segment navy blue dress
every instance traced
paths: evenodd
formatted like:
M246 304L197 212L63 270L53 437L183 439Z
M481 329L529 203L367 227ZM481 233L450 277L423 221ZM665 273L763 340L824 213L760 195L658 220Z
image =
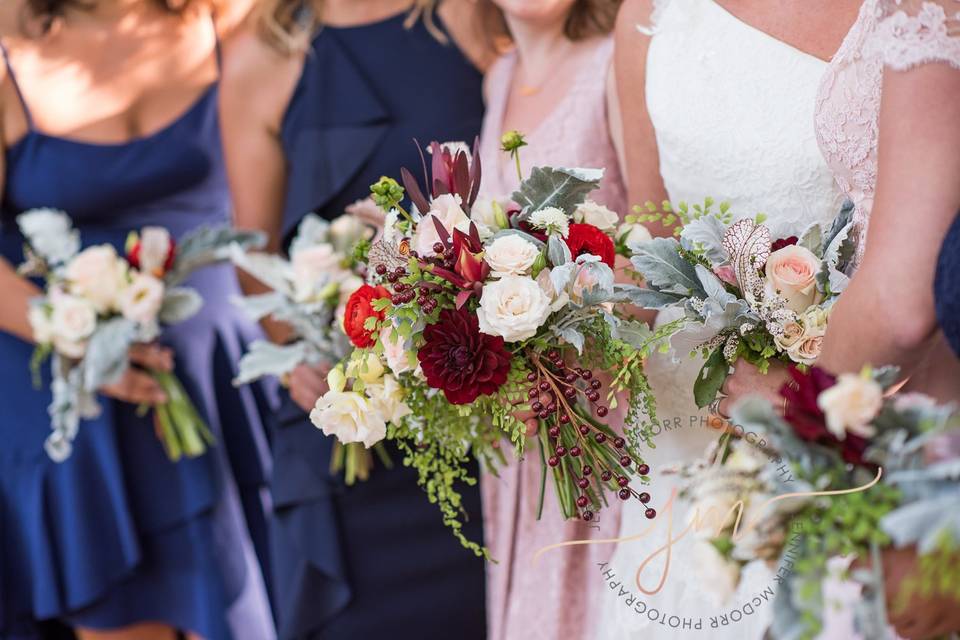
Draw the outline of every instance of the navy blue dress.
M947 233L939 255L936 273L934 290L937 315L941 327L949 343L960 358L960 213Z
M377 464L370 478L349 488L328 472L333 439L324 436L289 398L282 405L273 436L275 465L272 481L275 515L273 567L281 638L361 639L378 638L429 640L456 637L464 640L485 638L484 571L483 562L461 546L443 525L438 508L427 501L413 470L403 467L399 452L391 451L396 467L390 471ZM402 166L420 174L421 159L414 141L474 140L482 123L482 76L455 46L440 44L421 23L405 30L401 15L383 21L351 28L323 28L313 43L284 121L282 136L289 172L283 229L288 238L304 215L312 210L329 219L342 214L346 205L369 195L369 186L383 175L398 177ZM465 487L466 536L480 541L482 530L479 490Z
M264 397L254 388L235 389L231 383L237 360L257 331L229 302L239 291L233 268L227 264L199 271L186 283L198 290L206 303L198 315L164 332L160 340L175 351L176 373L217 436L218 444L201 457L171 464L156 436L151 417L138 417L135 406L102 398L102 416L82 422L71 457L59 464L49 460L42 445L49 432L49 374L45 371L43 388L34 388L29 371L32 346L10 334L0 333L0 581L0 638L40 638L43 620L57 619L73 626L102 629L155 620L217 640L270 637L273 632L262 575L248 531L248 519L265 547L266 523L255 497L267 474L260 414ZM127 233L148 224L166 227L176 238L199 226L227 224L231 213L222 159L216 105L216 86L212 86L179 118L155 134L121 144L86 143L45 134L35 128L27 103L20 94L29 125L29 133L6 151L5 189L0 214L0 255L13 266L23 261L23 241L15 221L17 214L38 207L60 208L70 215L85 244L111 243L121 250ZM11 81L20 93L5 51Z

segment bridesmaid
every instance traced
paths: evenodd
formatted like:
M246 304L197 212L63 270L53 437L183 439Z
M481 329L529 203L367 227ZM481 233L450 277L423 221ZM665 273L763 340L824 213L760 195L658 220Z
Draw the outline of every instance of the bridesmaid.
M626 195L616 152L610 106L616 106L608 90L614 42L610 36L620 2L616 0L496 0L481 3L494 22L501 21L507 26L515 47L493 63L485 82L488 105L481 140L484 197L506 199L520 183L516 168L499 149L502 133L511 130L523 131L529 144L521 153L524 168L541 165L601 167L607 169L600 189L590 197L619 214L626 210ZM579 639L593 638L596 588L605 586L595 575L597 564L607 560L611 549L604 545L572 546L549 551L534 563L533 557L538 549L562 541L613 538L619 529L620 506L616 501L605 507L594 524L577 521L562 522L552 515L537 521L535 516L540 484L540 465L513 463L496 473L482 475L485 534L488 547L500 563L487 565L487 597L489 638L499 640L525 637ZM555 515L559 509L550 491L543 512Z
M239 226L268 231L273 252L282 250L304 215L314 210L328 220L341 214L348 205L369 195L369 186L382 175L398 176L402 166L415 171L422 165L415 142L473 140L479 132L482 117L481 70L485 48L470 39L472 4L466 0L446 0L440 3L402 0L327 0L321 3L292 0L265 0L260 18L228 53L221 104L228 166ZM275 513L273 533L273 580L279 606L278 616L281 638L448 638L454 630L463 638L484 638L483 563L457 543L417 484L415 472L402 466L400 453L392 451L395 469L375 468L369 480L348 488L328 471L333 442L310 423L306 414L326 389L324 373L303 366L290 377L290 393L276 419L272 437L276 462L272 484ZM481 539L481 515L478 490L465 490L464 505L470 519L464 533L473 539ZM254 282L245 282L250 291L264 290ZM282 329L274 328L276 339L282 339Z
M24 258L15 216L30 208L53 207L68 211L86 243L109 242L121 248L129 230L161 224L178 237L198 226L228 223L230 206L221 155L215 96L218 71L218 42L242 17L242 2L216 8L210 2L18 0L0 8L3 63L0 73L0 93L3 189L0 222L0 288L5 296L0 317L0 404L4 409L0 430L0 637L41 638L45 620L71 625L80 639L174 639L179 631L210 640L274 638L263 580L244 518L236 478L256 478L261 469L239 469L235 478L227 459L228 450L259 466L253 447L260 424L254 392L231 388L232 367L255 328L241 321L228 302L240 289L228 264L198 272L190 282L206 301L199 315L161 335L162 345L137 346L130 356L139 366L175 370L220 441L206 455L174 464L167 459L150 418L138 416L137 404L164 401L158 386L141 369L131 369L120 382L106 389L103 416L82 423L71 458L57 465L46 456L42 444L49 431L49 374L43 391L32 387L29 371L31 333L26 319L27 301L40 292L34 283L18 277L13 269Z

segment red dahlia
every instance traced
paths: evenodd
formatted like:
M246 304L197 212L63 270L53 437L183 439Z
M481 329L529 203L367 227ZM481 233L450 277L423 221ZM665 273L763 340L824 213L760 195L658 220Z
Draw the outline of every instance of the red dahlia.
M800 439L826 446L839 452L845 461L851 464L868 465L862 458L868 443L864 438L848 432L844 440L837 439L827 428L825 415L817 403L820 394L836 384L836 378L822 369L813 366L806 374L795 366L791 366L790 372L794 385L784 384L779 392L787 401L785 418Z
M510 367L511 354L505 349L503 338L480 333L476 316L463 308L458 310L446 309L441 312L437 323L428 325L423 332L425 343L418 352L418 358L429 386L443 391L448 401L453 404L470 404L480 395L492 395L506 382Z
M614 269L615 249L612 239L593 225L579 223L569 224L569 232L566 242L574 259L581 255L590 254L597 256L610 267Z
M378 321L382 321L385 316L385 311L375 311L372 306L373 300L390 297L389 291L381 286L374 287L370 285L364 284L351 295L345 306L344 327L345 332L355 346L359 348L369 348L375 345L374 331L365 328L366 320L371 317L376 317Z

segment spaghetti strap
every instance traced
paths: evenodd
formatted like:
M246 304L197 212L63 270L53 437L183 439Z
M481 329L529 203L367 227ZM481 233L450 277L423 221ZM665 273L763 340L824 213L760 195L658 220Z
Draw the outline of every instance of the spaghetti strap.
M217 66L218 76L222 73L222 46L217 26L215 10L211 10L210 15L215 41L215 54Z
M0 55L2 55L10 80L24 112L28 127L31 132L35 129L33 117L19 83L12 65L7 48L0 39Z

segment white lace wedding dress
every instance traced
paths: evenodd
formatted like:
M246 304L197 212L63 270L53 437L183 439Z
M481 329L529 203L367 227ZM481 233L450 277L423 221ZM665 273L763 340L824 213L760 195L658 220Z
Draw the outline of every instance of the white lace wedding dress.
M662 177L671 201L702 202L705 197L729 201L737 218L765 213L775 237L798 223L829 222L838 212L843 199L820 152L814 130L814 108L818 85L828 64L741 21L711 0L656 0L653 27L639 30L652 37L647 62L646 100L657 138ZM657 395L660 422L667 423L654 437L656 448L645 455L652 470L651 504L660 510L652 533L642 539L618 543L606 565L597 567L594 579L608 582L596 638L605 640L699 638L759 639L769 623L776 584L772 572L760 563L749 564L737 589L723 599L723 582L730 578L709 562L710 555L689 535L675 543L665 584L656 595L643 595L638 588L636 573L643 560L665 543L667 519L663 507L675 485L674 479L661 473L670 463L693 461L719 433L708 426L706 412L697 409L692 396L693 382L701 363L690 360L679 366L665 356L652 357L647 368ZM642 505L631 500L623 511L621 537L636 535L650 526ZM648 589L658 583L665 561L662 553L644 572L640 579ZM674 536L690 523L685 505L677 503L673 510Z

